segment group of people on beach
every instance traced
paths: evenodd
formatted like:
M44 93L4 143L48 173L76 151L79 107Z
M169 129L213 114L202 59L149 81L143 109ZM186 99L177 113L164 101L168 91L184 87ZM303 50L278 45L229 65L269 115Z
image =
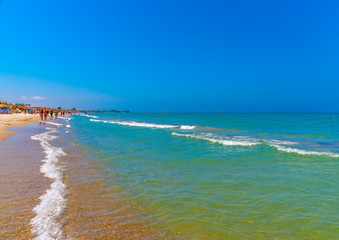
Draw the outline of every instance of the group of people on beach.
M56 120L59 114L59 112L62 117L65 116L66 113L70 115L72 115L72 111L67 111L69 112L62 110L64 111L60 111L49 109L41 109L39 113L42 121L44 120L46 121L49 115L51 120L52 118L53 120L53 114Z
M28 109L24 109L23 111L26 115L27 113L30 114L36 114L37 111L35 110Z

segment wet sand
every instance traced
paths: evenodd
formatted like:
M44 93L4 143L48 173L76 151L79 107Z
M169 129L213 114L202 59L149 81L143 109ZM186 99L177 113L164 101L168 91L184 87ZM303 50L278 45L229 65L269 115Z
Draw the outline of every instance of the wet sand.
M27 114L21 113L19 114L0 114L0 142L1 142L7 139L11 136L15 134L15 131L11 130L6 130L8 129L16 127L21 127L30 125L36 123L40 120L40 116L38 114L32 115L34 114Z
M29 223L35 214L32 210L39 202L39 198L44 192L50 183L40 172L39 168L41 164L42 154L41 147L37 142L31 141L30 136L34 133L40 133L43 129L38 125L34 125L27 128L17 128L13 131L22 133L13 136L5 142L0 142L0 230L0 239L32 239L31 230Z

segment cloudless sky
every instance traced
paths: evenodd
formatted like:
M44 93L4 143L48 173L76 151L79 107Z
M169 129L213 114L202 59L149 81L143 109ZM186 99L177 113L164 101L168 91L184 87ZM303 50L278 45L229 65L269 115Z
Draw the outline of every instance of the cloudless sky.
M156 112L160 111L183 112L339 112L339 1L315 1L309 0L297 1L247 0L201 1L197 0L143 1L118 0L112 1L60 0L56 1L36 0L1 0L0 5L0 99L10 102L25 102L34 105L72 107L83 109L128 109L141 112Z

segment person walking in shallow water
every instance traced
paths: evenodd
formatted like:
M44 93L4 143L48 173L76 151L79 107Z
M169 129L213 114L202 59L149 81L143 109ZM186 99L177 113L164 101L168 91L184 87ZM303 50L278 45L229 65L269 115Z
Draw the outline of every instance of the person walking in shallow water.
M44 110L44 120L47 121L47 119L48 111L46 110Z
M52 121L53 118L53 110L50 110L50 115Z
M43 116L44 112L43 109L40 109L40 114L39 112L41 119L42 122L43 120Z

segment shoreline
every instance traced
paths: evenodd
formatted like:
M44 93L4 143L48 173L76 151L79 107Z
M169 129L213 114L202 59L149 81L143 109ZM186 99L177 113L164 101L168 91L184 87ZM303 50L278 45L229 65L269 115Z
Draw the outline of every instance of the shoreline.
M17 114L1 114L0 117L0 142L6 141L9 137L15 134L17 134L17 132L9 130L10 129L17 127L23 127L28 126L32 124L38 123L40 121L40 117L38 114L32 115L34 114L28 114L21 113Z
M82 148L72 143L63 140L68 134L69 128L65 125L69 122L52 126L30 124L36 122L33 117L33 122L27 120L25 124L12 123L7 129L21 126L14 136L0 143L0 149L4 150L4 155L0 160L0 165L6 171L0 171L0 180L6 182L0 189L1 200L0 209L2 213L0 217L0 237L12 239L26 237L30 238L38 237L45 233L53 236L51 229L58 229L58 236L75 238L138 239L150 238L155 239L164 239L165 237L153 228L152 224L144 221L143 213L138 211L132 202L118 196L121 192L108 190L100 173L102 169L94 164L84 153ZM46 209L52 214L47 224L40 219L46 219ZM59 207L55 208L51 205L55 199L62 200ZM52 169L48 168L48 172L42 171L44 164L49 165L53 163ZM63 184L64 188L57 189L53 186L57 183ZM65 151L65 155L57 156L60 150ZM46 131L49 127L60 133L55 135L53 130ZM51 150L46 156L44 146ZM56 170L58 178L52 177ZM17 149L18 144L24 148ZM53 136L57 136L58 140L54 140ZM6 161L10 158L16 161ZM19 196L14 192L20 192ZM48 139L47 135L53 137ZM31 191L26 191L27 187ZM42 233L39 229L44 229ZM22 176L26 179L21 180Z
M46 190L50 183L49 179L45 178L40 172L41 160L44 156L39 143L32 141L31 136L38 134L44 131L39 124L31 124L31 125L18 128L15 133L19 133L12 136L8 139L0 143L0 149L1 153L0 160L0 235L0 239L32 239L35 237L31 232L30 221L35 215L32 209L40 202L39 198Z

